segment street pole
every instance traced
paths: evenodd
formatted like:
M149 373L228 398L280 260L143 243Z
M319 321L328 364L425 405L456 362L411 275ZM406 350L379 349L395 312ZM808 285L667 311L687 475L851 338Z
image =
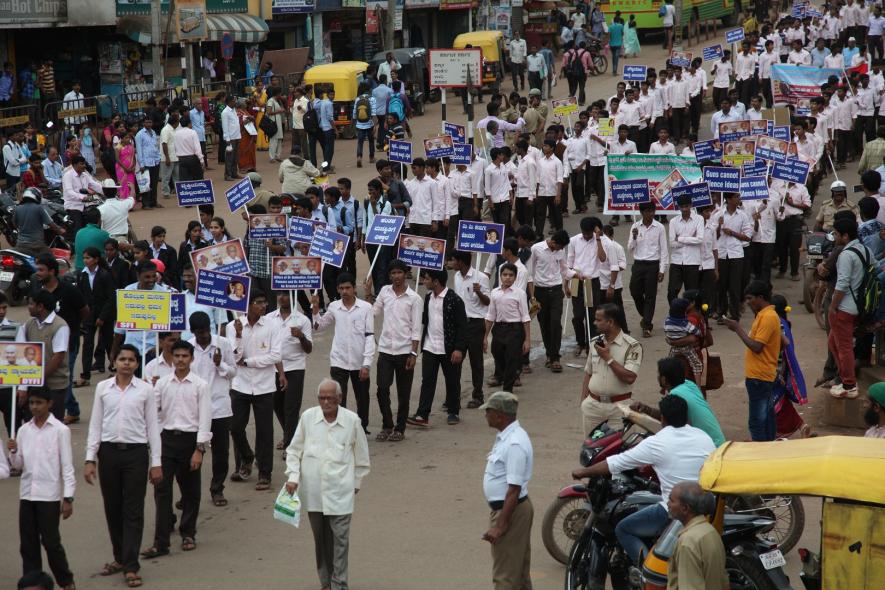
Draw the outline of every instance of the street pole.
M467 136L466 138L468 143L473 143L474 133L473 123L474 119L474 111L472 97L472 88L473 86L470 66L468 65L467 73L466 88L465 90L467 94L467 111L468 115L467 128Z
M386 27L384 29L384 51L390 51L394 49L395 26L396 14L396 0L388 0L386 13L387 19Z
M162 89L165 85L161 53L161 4L162 0L152 0L151 9L151 35L152 53L151 57L152 61L154 89Z

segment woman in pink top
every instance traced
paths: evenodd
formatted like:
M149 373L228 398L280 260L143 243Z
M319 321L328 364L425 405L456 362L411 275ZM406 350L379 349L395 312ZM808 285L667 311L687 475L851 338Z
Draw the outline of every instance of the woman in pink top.
M137 193L137 182L135 177L136 159L136 154L131 135L127 134L121 139L121 146L115 167L116 175L120 186L119 193L119 198L125 198L134 197Z

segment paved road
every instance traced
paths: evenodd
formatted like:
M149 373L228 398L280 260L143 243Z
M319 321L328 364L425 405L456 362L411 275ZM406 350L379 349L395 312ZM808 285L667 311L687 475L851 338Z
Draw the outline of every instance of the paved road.
M479 538L486 529L488 513L480 488L485 460L495 435L478 412L464 409L460 426L446 426L438 408L444 396L440 385L429 431L408 430L406 440L400 444L370 442L372 469L358 498L352 531L350 562L351 586L357 590L410 590L414 588L482 588L491 586L489 546ZM297 531L272 519L271 508L276 492L283 483L284 462L277 456L271 492L255 492L249 484L230 484L226 491L230 506L218 509L208 503L207 480L198 528L198 550L185 555L173 544L173 555L144 563L142 573L148 587L209 589L253 587L319 589L314 567L312 540L307 522ZM576 465L581 438L579 396L583 359L574 359L569 345L564 345L565 372L556 376L535 363L535 373L522 379L520 420L533 439L536 468L530 489L537 515L533 535L533 577L537 590L561 589L564 568L547 555L540 541L540 522L545 508ZM79 588L94 589L121 587L120 578L103 579L95 574L111 556L98 487L87 486L80 475L87 427L82 423L72 427L78 479L74 516L62 525L62 535ZM742 348L734 334L717 328L714 349L723 354L726 385L709 398L730 440L746 440L747 401L742 379ZM799 304L802 284L779 280L774 287L791 301L800 362L812 383L822 363L826 337ZM17 480L0 481L0 527L8 539L0 556L0 587L13 587L21 564L17 551ZM659 397L655 364L668 350L659 332L644 342L644 360L634 397L651 404ZM149 235L150 226L161 224L167 227L169 242L177 247L184 234L186 216L167 200L166 208L131 216L139 236ZM318 335L309 359L305 389L305 408L315 404L316 385L327 373L330 336ZM337 141L335 163L339 174L351 177L358 197L375 170L355 167L355 141ZM819 502L806 499L808 529L799 546L816 547L819 542ZM439 103L411 123L417 139L439 131ZM824 391L811 391L811 403L800 411L820 433L830 432L820 426ZM588 81L588 96L602 99L613 94L618 78L608 75ZM258 152L259 169L271 190L278 190L277 167L268 163L266 152ZM660 66L665 58L660 47L644 47L642 57L626 63ZM149 546L153 532L153 501L148 495L144 547ZM77 389L85 417L89 416L94 388ZM237 217L224 213L233 234L242 236L245 224ZM799 585L796 553L787 556L792 581ZM215 164L210 174L221 194L223 170ZM380 416L373 400L370 428L374 433L380 427ZM638 326L638 316L628 296L626 303L629 323ZM657 322L665 316L664 290L659 290ZM566 228L573 234L578 232L578 218L566 219ZM11 310L11 317L21 320L27 312L22 307ZM856 169L844 171L849 185L856 183ZM534 352L543 357L535 323ZM465 370L461 389L469 396L469 376ZM628 231L621 225L615 236L624 243ZM360 274L369 269L365 257L359 257ZM555 88L557 98L566 94L566 84ZM457 107L454 122L466 122ZM573 336L569 326L565 340Z

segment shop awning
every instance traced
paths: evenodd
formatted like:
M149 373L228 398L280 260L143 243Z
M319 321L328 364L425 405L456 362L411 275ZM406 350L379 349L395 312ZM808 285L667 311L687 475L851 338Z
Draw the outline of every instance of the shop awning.
M269 30L267 22L258 17L246 14L208 14L207 19L209 41L220 41L223 33L230 32L235 42L258 43L266 40ZM149 46L152 42L150 17L136 16L127 16L118 19L118 31L140 44ZM174 44L179 42L173 25L169 42Z

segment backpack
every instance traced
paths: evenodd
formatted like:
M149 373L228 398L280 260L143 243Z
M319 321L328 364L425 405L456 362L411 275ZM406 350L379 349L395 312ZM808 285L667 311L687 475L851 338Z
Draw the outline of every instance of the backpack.
M659 17L663 17L666 16L667 10L666 4L661 4L658 14Z
M582 59L583 53L578 53L579 50L575 49L573 54L568 64L567 76L575 78L582 78L586 76L586 72L583 65Z
M319 134L321 130L319 122L319 115L313 106L312 102L309 101L307 110L303 116L303 126L305 131L309 134Z
M390 96L388 104L388 113L392 113L397 115L400 121L404 120L405 116L405 112L402 98L399 93L395 93Z
M881 295L881 285L877 277L878 271L874 258L867 253L866 258L859 250L852 248L845 249L857 256L864 268L864 275L857 293L850 289L851 295L858 309L857 320L855 324L857 328L864 329L868 325L875 322Z
M357 122L364 123L371 121L372 112L370 100L367 95L362 95L357 100L355 109Z

